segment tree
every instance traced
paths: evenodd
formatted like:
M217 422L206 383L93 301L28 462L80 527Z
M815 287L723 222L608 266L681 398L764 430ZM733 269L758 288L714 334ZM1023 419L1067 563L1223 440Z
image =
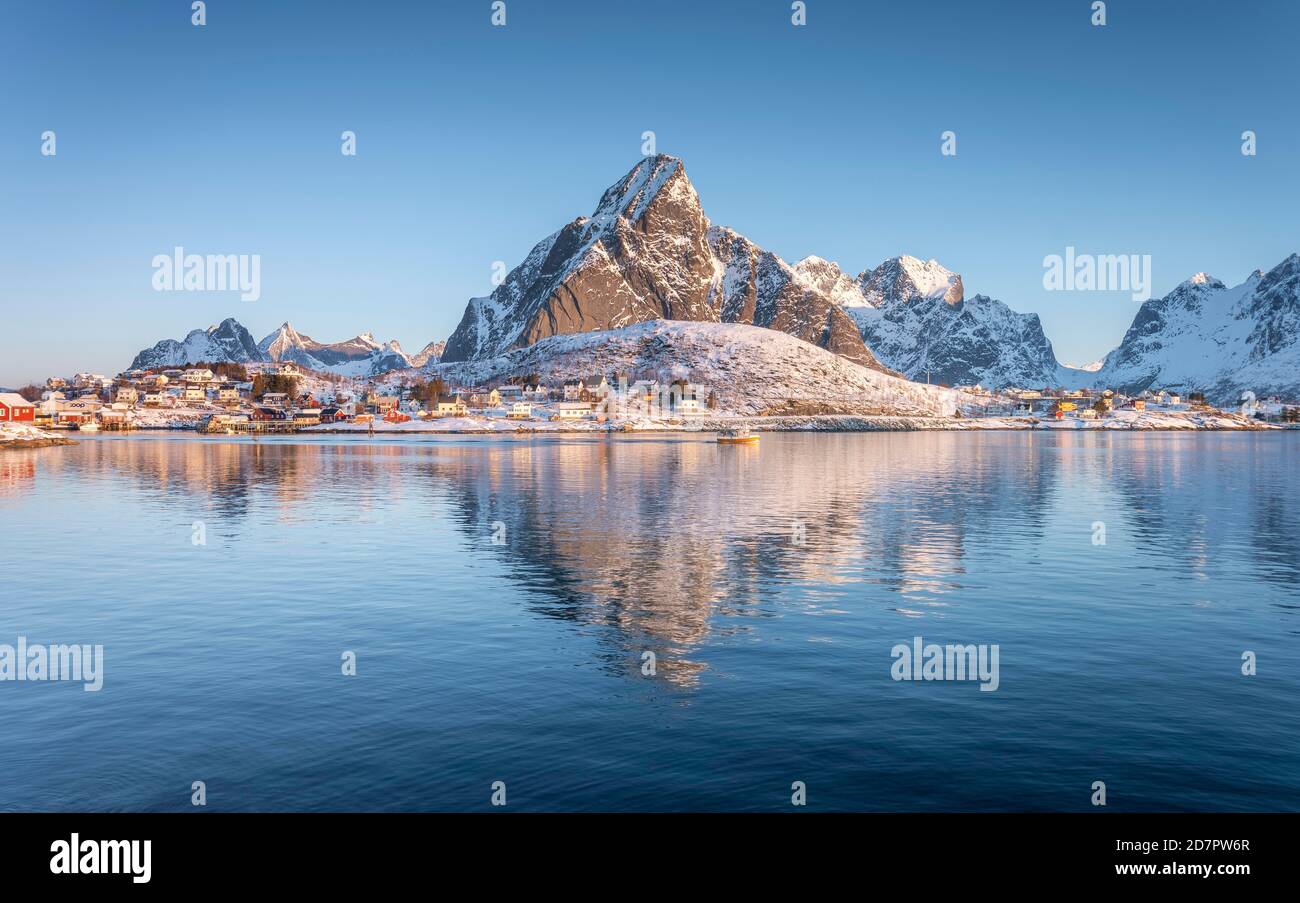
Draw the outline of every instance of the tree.
M266 393L283 393L290 398L297 398L297 378L291 376L276 374L269 375L260 373L254 376L252 387L252 394L255 399L261 399Z
M29 384L18 389L16 393L29 402L35 402L40 401L44 390L40 387L33 384Z
M433 403L441 396L445 396L448 391L448 384L440 378L435 377L425 382L416 381L410 388L410 397L425 404Z

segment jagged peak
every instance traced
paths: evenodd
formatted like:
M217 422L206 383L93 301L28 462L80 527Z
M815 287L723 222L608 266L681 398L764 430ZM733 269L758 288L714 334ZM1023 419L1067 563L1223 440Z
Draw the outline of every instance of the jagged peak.
M1194 274L1183 282L1184 285L1198 286L1196 285L1222 286L1221 281L1206 272L1202 271Z
M1266 276L1275 278L1280 277L1295 273L1300 273L1300 254L1292 253L1265 274L1261 272L1261 277Z
M899 276L906 277L914 289L917 298L941 298L951 304L963 301L963 287L961 277L932 258L925 260L906 254L901 254L883 261L875 270L864 271L859 277L859 281L868 297L876 296L876 304L886 299L887 291L879 285L882 281L897 282Z
M794 266L798 269L803 269L818 268L828 266L839 268L838 264L827 260L816 255L808 255L798 261Z
M695 195L680 158L665 154L658 154L642 158L618 181L605 190L590 220L596 224L604 227L621 216L634 221L642 216L664 187L670 183L675 175L681 174L680 181L691 195Z

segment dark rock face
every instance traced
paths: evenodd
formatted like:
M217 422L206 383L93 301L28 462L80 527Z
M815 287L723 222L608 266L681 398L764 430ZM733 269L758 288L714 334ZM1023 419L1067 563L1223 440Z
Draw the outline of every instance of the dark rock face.
M722 277L716 284L713 305L720 321L756 325L781 331L833 352L862 365L885 372L893 372L881 364L866 346L854 321L836 304L831 295L773 254L762 249L730 229L714 227L709 233L711 249L722 268Z
M472 299L459 326L448 341L441 360L449 362L486 358L554 335L611 329L651 319L714 320L708 301L713 269L706 238L707 224L694 191L679 160L662 155L641 160L626 176L605 192L591 217L577 219L540 243L489 297Z
M661 155L644 159L604 193L591 217L577 219L537 245L489 297L472 299L440 360L449 362L485 359L550 336L612 329L653 319L746 323L784 331L869 366L880 368L850 320L826 295L802 283L787 264L728 230L712 230L679 159Z

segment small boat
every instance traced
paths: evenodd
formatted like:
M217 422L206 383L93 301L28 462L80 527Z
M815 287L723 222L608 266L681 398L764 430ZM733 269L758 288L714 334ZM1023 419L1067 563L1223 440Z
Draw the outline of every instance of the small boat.
M719 432L717 439L718 444L750 444L759 442L759 436L751 431L742 429L727 429Z
M78 425L78 431L83 432L97 432L101 429L98 424L92 421L88 421Z

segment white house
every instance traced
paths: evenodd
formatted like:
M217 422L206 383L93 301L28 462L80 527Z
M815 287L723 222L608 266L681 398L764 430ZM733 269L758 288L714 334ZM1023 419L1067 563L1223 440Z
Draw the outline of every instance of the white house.
M610 393L611 389L605 377L601 376L588 378L582 381L581 399L587 401L598 401L602 399Z
M532 415L532 403L520 401L511 403L508 415L508 419L518 420L529 419Z
M204 368L193 368L185 370L182 377L185 382L190 383L204 383L213 381L215 377L211 370Z
M591 410L590 404L583 402L561 402L554 406L555 417L558 419L580 419L590 414Z
M437 416L441 417L450 416L465 416L468 412L468 407L459 396L442 396L437 399L435 405L433 413Z

